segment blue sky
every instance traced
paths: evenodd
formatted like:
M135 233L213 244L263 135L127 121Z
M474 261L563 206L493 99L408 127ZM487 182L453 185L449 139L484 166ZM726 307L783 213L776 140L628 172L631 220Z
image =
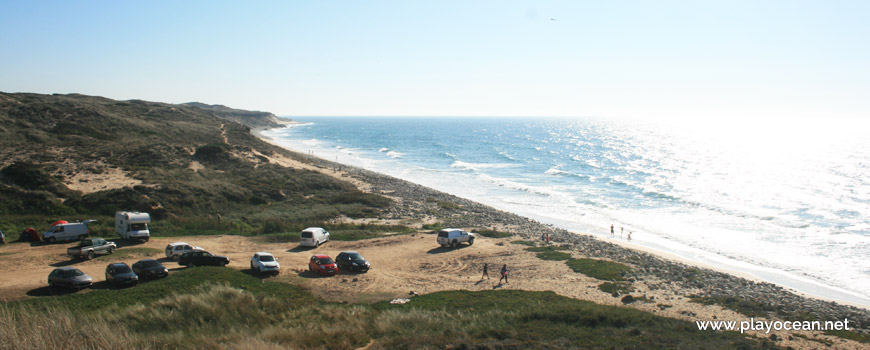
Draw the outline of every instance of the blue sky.
M81 93L119 99L140 99L176 103L195 101L273 112L280 115L381 115L576 116L735 118L810 116L867 117L870 107L870 1L273 1L0 1L0 92Z

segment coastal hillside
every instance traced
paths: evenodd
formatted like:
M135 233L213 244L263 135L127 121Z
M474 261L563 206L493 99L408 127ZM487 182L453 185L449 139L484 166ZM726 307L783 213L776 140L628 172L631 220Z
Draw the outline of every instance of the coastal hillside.
M82 95L0 94L0 137L4 140L0 155L0 213L45 216L41 223L29 223L32 227L61 218L113 215L116 210L136 210L149 212L157 219L204 218L221 216L236 221L241 231L284 231L284 226L345 216L359 217L376 215L377 208L390 204L386 198L361 193L351 184L317 172L278 165L282 162L305 162L301 157L264 142L251 135L250 126L276 126L274 116L268 113L239 111L221 106L211 106L195 103L176 105L135 100L121 101ZM7 217L1 229L7 232L20 232L23 227ZM273 220L280 213L281 221Z

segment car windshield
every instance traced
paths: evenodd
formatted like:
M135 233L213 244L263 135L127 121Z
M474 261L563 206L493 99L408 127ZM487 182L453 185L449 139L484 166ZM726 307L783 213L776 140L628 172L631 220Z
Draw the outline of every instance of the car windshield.
M301 237L304 238L312 238L313 236L312 232L304 231L301 233Z
M75 270L66 270L62 272L62 276L65 277L69 278L83 275L85 274L81 271L77 269L73 269Z
M365 260L361 255L357 253L352 253L354 254L349 254L350 259L356 261L363 261Z
M147 225L144 223L135 223L130 225L130 230L137 231L141 230L145 230L147 229Z
M274 257L270 255L262 255L264 256L260 256L259 260L265 262L269 262L274 261Z
M144 260L139 263L140 266L144 268L158 267L160 264L158 261L154 260Z
M438 237L448 237L448 232L446 231L440 231L438 235Z
M327 257L328 258L318 258L317 260L318 264L322 265L326 265L333 264L333 260L332 259Z
M116 265L114 268L115 273L128 273L131 271L129 266L125 265Z

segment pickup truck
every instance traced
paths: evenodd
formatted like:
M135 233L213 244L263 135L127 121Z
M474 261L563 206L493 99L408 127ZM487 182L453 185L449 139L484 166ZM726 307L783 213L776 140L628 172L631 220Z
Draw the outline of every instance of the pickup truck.
M67 254L72 257L86 258L89 260L93 259L98 254L112 254L116 248L116 244L101 238L87 238L80 241L78 245L67 249Z

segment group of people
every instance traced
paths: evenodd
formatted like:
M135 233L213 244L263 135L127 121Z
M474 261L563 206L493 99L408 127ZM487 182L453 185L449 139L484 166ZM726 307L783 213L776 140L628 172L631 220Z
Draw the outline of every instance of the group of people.
M504 284L508 282L508 270L506 266L506 264L504 264L502 268L500 273L501 277L498 284L502 284L502 280L504 280ZM488 263L485 263L483 267L483 274L481 280L489 278L488 273Z
M615 233L614 225L612 224L611 223L610 229L611 237L614 237ZM620 236L622 237L624 231L624 227L620 227ZM631 240L631 237L632 233L630 230L629 232L626 239Z

